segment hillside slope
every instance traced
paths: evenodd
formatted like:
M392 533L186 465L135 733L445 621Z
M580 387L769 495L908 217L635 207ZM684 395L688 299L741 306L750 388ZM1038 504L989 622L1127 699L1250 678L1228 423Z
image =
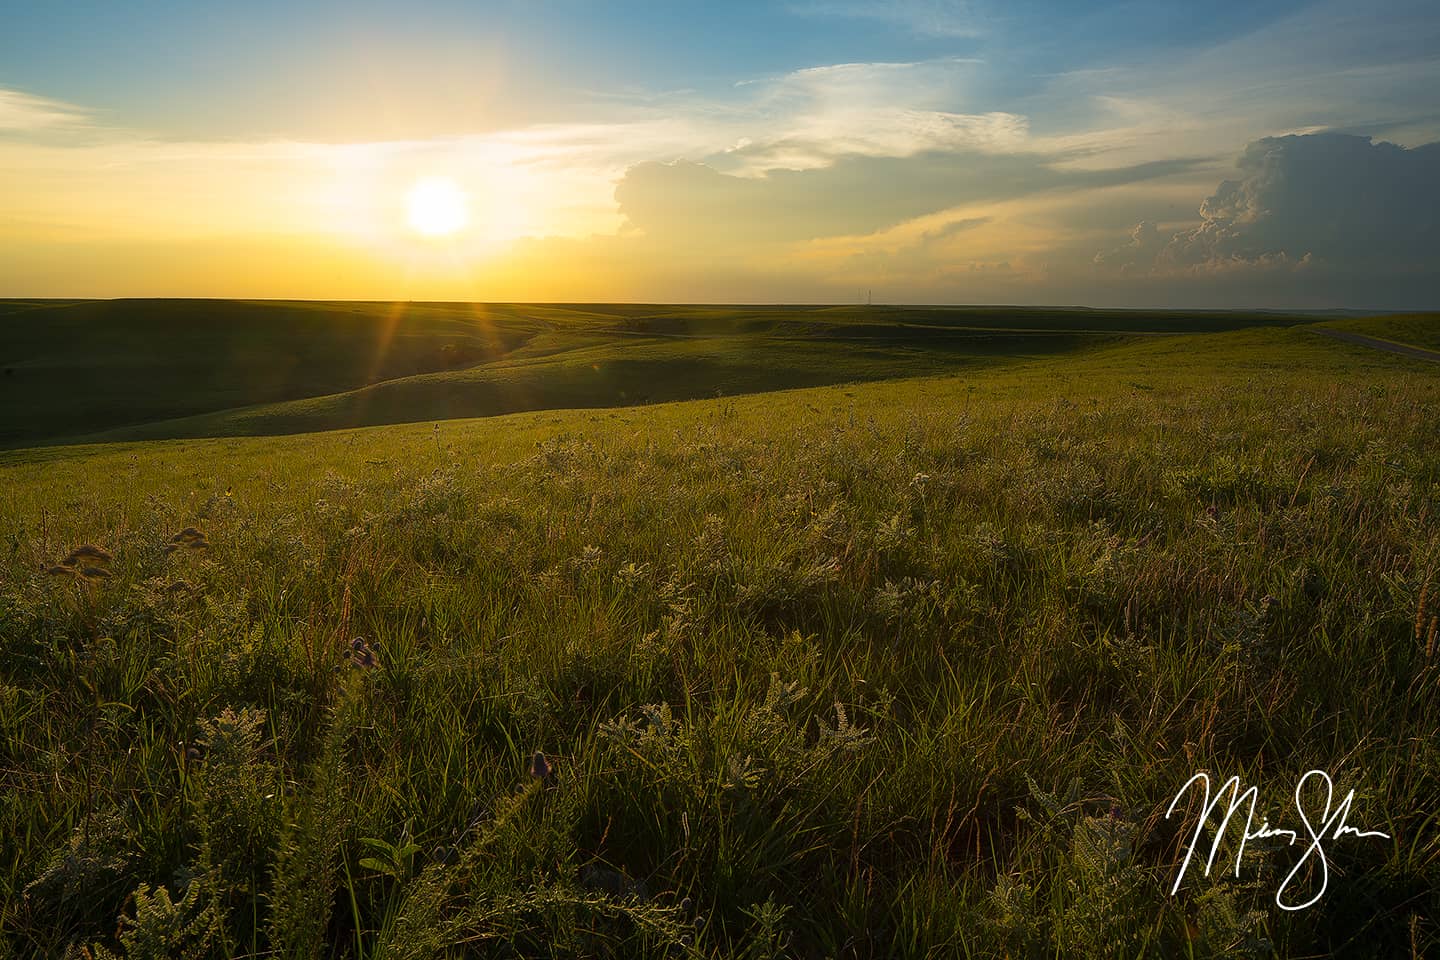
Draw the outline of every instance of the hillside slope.
M1329 321L1321 325L1326 328L1363 335L1432 351L1440 351L1440 314L1429 313L1425 314L1408 314Z
M469 365L505 355L548 325L533 318L473 305L146 300L29 303L0 314L0 445L40 442L120 425L335 392L402 376Z
M58 957L72 944L113 944L117 926L153 888L193 891L221 954L266 956L305 935L335 955L395 956L428 943L511 944L518 955L731 958L786 944L792 956L1237 956L1404 956L1433 954L1440 906L1440 741L1435 585L1440 574L1440 378L1433 366L1293 329L1155 339L944 376L607 410L565 411L299 435L43 448L0 454L0 953ZM1170 895L1188 821L1163 816L1178 788L1201 769L1256 785L1272 825L1300 828L1288 800L1300 775L1317 767L1356 794L1350 824L1399 839L1339 837L1323 903L1298 913L1277 909L1274 893L1298 852L1252 842L1240 870L1191 871Z
M547 407L606 406L931 373L981 360L1063 353L1113 342L1118 337L1280 326L1307 319L1274 314L1108 311L1073 309L898 307L723 307L671 305L368 303L195 300L0 301L0 446L16 447L98 437L160 437L283 432L492 414Z

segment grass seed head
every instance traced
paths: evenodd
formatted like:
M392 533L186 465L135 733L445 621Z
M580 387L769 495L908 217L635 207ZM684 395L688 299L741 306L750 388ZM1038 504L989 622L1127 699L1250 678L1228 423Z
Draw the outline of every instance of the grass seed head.
M87 560L93 563L106 564L110 563L113 558L109 552L92 544L85 544L73 549L64 562L68 566L73 566L82 560Z
M542 751L537 750L531 760L529 772L531 777L542 782L547 782L553 778L553 769Z

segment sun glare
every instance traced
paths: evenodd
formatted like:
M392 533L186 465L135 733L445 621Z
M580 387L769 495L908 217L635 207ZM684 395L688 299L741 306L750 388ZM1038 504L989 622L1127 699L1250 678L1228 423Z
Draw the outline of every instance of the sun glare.
M456 233L469 223L468 198L465 192L452 180L442 177L428 177L417 181L406 194L406 208L408 224L415 230L426 236L442 236Z

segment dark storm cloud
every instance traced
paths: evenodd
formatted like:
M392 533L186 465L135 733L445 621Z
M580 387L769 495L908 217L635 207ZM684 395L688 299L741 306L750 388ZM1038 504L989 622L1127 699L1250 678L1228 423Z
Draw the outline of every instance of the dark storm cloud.
M1137 225L1128 244L1096 256L1097 262L1131 272L1215 272L1230 269L1291 269L1303 266L1313 270L1350 275L1410 275L1440 269L1440 142L1410 149L1353 135L1318 134L1260 139L1248 145L1238 162L1242 178L1224 181L1200 206L1200 226L1167 235L1146 221Z

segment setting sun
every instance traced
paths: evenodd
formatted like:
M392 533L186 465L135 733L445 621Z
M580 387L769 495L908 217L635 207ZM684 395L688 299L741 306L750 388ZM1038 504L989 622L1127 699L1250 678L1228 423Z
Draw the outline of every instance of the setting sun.
M453 180L441 177L428 177L418 181L411 187L406 196L406 211L408 224L418 232L427 236L442 236L452 234L464 228L469 221L468 196Z

